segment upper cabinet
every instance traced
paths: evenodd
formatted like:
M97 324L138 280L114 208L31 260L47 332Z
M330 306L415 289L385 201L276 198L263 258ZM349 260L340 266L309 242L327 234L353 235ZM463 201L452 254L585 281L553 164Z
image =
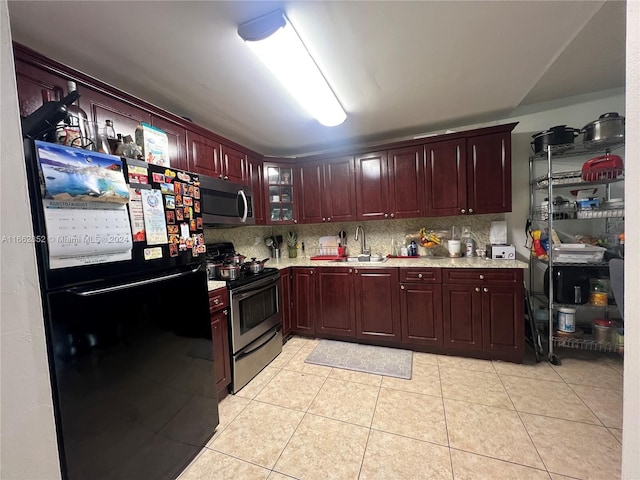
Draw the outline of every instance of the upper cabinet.
M253 195L253 209L256 225L265 225L265 208L263 186L263 163L261 159L250 156L247 159L247 165L244 174L243 184L251 186Z
M509 130L426 144L426 168L425 172L427 203L427 216L436 216L511 212L511 135Z
M368 220L389 218L390 209L389 196L389 181L388 176L387 151L381 151L379 152L373 152L362 155L356 156L355 160L356 166L356 175L357 215L359 220Z
M296 166L296 172L298 179L298 205L299 219L302 223L344 222L357 220L356 204L354 156L346 156L337 158L327 159L320 162L312 162Z
M220 159L220 145L209 138L190 131L187 131L188 160L188 165L193 172L218 178L222 171Z
M298 223L298 214L295 194L299 187L294 176L294 167L290 164L264 163L264 179L263 177L266 209L266 216L265 220L267 224L293 224Z
M424 149L422 145L418 145L388 151L387 155L388 161L389 195L389 213L391 218L407 218L424 217L426 213L425 194L424 184L425 180L424 155Z
M510 131L491 134L475 136L467 138L467 212L478 214L498 213L511 211L512 198L511 183L511 135Z
M222 144L220 148L221 154L221 159L222 171L219 175L219 178L237 183L244 183L245 171L247 167L247 154L237 149L232 148Z

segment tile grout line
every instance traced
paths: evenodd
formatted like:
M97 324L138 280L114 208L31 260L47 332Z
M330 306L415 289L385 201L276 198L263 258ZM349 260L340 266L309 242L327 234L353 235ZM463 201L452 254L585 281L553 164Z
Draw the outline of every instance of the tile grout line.
M520 414L507 389L499 375L498 376L501 384L513 406L513 408L517 415L528 437L544 467L549 477L551 477L549 470L537 447Z
M362 459L360 463L360 467L358 473L358 478L360 478L365 459L369 441L371 435L373 423L382 386L382 377L378 386L378 391L371 419L368 430L367 439L365 443L365 447L362 455Z
M275 461L271 470L272 472L274 471L277 473L283 473L278 471L274 470L276 466L282 455L288 446L291 440L297 431L307 415L313 415L309 413L309 409L317 397L319 393L322 389L328 377L328 374L327 377L324 377L324 380L318 391L307 407L302 416L299 422L289 438L286 443L284 447L280 453ZM281 408L286 408L285 406Z
M449 435L449 431L447 419L446 409L444 399L444 393L442 387L442 382L439 361L437 367L438 371L438 375L440 386L442 406L443 406L443 413L445 424L445 428L447 436L447 445L449 456L451 471L451 476L452 480L455 480L455 474L451 450L451 443Z

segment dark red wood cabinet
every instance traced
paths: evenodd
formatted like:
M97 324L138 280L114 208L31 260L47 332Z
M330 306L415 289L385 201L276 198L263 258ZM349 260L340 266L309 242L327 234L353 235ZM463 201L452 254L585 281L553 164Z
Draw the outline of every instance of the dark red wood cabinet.
M296 173L298 180L298 214L300 223L319 223L355 221L357 218L355 184L355 170L354 157L349 156L302 164L296 167Z
M219 143L205 136L189 131L187 133L188 161L188 165L193 172L218 178L222 173L222 168L220 158Z
M221 170L222 179L225 180L236 183L243 183L245 176L245 171L247 167L247 155L245 152L235 149L224 144L221 144L220 148L221 154Z
M390 210L389 215L393 218L411 218L422 217L426 216L424 164L424 148L422 144L388 151L389 187Z
M467 202L466 143L465 138L433 143L425 145L425 178L426 212L428 216L449 216L466 214Z
M225 396L231 381L229 341L228 310L229 305L228 296L228 292L226 288L222 288L209 292L209 301L211 320L212 342L216 380L216 389L219 400Z
M282 323L282 335L284 339L291 334L292 326L292 308L291 285L291 273L290 268L280 270L279 291L279 306Z
M443 306L444 346L454 351L481 351L491 358L517 362L521 363L524 355L524 330L523 275L521 269L445 269L443 273Z
M356 169L356 178L357 214L358 220L369 220L389 218L390 205L389 202L389 188L387 154L386 150L378 152L373 152L355 157Z
M243 184L250 186L253 194L253 212L256 224L257 225L265 225L265 207L263 187L263 163L261 159L252 156L248 156L247 161L247 167L244 175Z
M400 297L398 287L398 268L354 268L356 319L356 337L360 339L367 339L382 342L399 342L401 338L400 305Z
M316 320L318 303L316 294L317 290L317 277L315 268L294 267L292 271L292 284L293 304L292 333L298 333L306 335L314 335L316 331Z
M317 270L317 291L318 307L316 321L316 333L320 335L325 334L352 338L355 334L355 317L353 269L344 267L322 267Z
M506 212L511 211L512 199L511 180L511 132L500 132L498 133L476 136L467 138L467 212L471 214L482 214Z
M402 332L401 341L406 344L416 345L443 346L442 296L441 269L423 268L400 268L400 313Z

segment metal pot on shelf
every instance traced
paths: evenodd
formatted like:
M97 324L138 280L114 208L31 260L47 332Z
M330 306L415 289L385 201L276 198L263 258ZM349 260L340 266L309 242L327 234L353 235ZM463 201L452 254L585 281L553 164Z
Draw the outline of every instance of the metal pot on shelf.
M562 145L562 152L573 148L574 139L582 131L577 129L569 127L565 125L559 125L538 133L532 136L533 140L531 146L535 154L539 154L547 151L549 146L557 146Z
M588 146L593 146L593 148L599 148L604 145L620 142L624 140L625 132L625 117L613 112L600 115L599 119L585 125L581 131L583 134L583 142Z

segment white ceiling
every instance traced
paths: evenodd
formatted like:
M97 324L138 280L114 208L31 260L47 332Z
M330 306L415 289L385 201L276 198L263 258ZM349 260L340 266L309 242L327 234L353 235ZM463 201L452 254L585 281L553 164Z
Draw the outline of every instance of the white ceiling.
M217 1L8 1L13 40L176 114L192 118L194 122L266 155L302 154L352 142L363 143L417 135L446 128L504 118L517 106L625 86L625 3L621 1L420 1L416 2L296 1L221 2ZM308 116L282 88L237 36L237 25L278 8L285 9L348 113L346 123L329 129Z

